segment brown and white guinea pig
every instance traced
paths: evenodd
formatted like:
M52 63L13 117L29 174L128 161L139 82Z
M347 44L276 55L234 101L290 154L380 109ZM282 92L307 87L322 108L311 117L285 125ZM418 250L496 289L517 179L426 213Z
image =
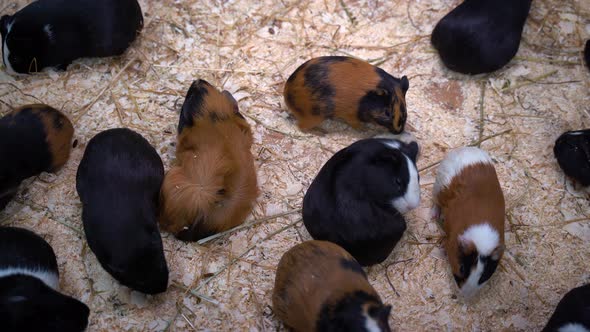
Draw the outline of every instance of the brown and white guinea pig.
M0 20L0 31L2 35L4 65L10 73L28 73L40 71L44 68L49 67L65 70L72 61L84 57L108 57L122 54L136 38L143 26L143 15L138 0L39 0L31 3L12 16L5 15Z
M278 265L272 299L274 312L281 321L296 332L329 331L390 332L388 319L392 306L383 304L378 294L368 281L365 272L353 257L339 246L330 242L313 240L296 245L284 254Z
M326 119L333 118L340 118L356 129L360 128L362 122L371 122L385 127L393 133L398 134L404 130L407 114L405 95L410 86L406 75L399 79L389 74L383 70L364 61L350 57L336 56L325 56L312 59L301 65L289 78L284 89L284 98L289 110L295 117L301 130L306 131L318 126Z
M178 129L179 133L176 154L177 164L170 169L166 175L161 190L161 213L159 221L162 228L174 234L180 239L187 241L194 241L242 224L251 211L258 194L256 173L253 158L250 149L254 139L249 125L239 111L237 102L228 91L221 92L204 80L197 80L191 85L181 111Z
M570 177L587 189L590 189L590 129L585 130L571 131L563 133L556 141L554 147L554 153L559 165L566 175Z
M504 252L504 226L505 204L503 193L491 158L485 151L474 147L463 147L451 151L441 163L438 169L433 192L435 218L441 216L443 220L443 227L446 234L445 247L455 280L462 294L466 297L472 297L494 273Z
M7 114L0 119L0 209L4 208L15 195L21 182L26 179L44 172L57 172L69 159L74 129L69 119L62 113L47 105L36 104L23 106Z
M590 284L588 284L571 290L564 296L557 306L553 314L542 332L590 332Z
M42 238L29 230L13 227L1 227L0 232L0 312L2 331L40 331L63 332L79 332L85 330L88 323L89 309L85 304L71 297L59 292L59 274L56 256L51 246Z

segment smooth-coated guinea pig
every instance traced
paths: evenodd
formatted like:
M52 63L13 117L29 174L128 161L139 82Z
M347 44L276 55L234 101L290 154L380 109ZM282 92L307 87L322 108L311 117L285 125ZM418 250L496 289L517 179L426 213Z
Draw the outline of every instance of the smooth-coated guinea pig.
M364 61L350 57L336 56L325 56L312 59L301 65L289 78L284 89L284 98L290 112L294 115L301 130L306 131L318 126L326 119L335 118L343 120L356 129L360 128L362 122L370 122L386 127L389 131L398 134L404 130L407 114L405 95L410 86L406 75L399 79L389 74L383 70Z
M368 281L365 273L356 260L347 252L337 245L330 242L313 240L296 245L284 254L278 265L272 299L274 312L277 317L296 332L328 331L390 332L388 319L392 306L383 304L378 294Z
M564 296L557 306L553 314L542 332L590 332L590 284L588 284L571 290Z
M85 330L88 323L89 308L81 302L58 291L59 285L59 274L56 257L52 248L43 238L28 230L12 227L1 227L0 232L0 316L2 320L2 331L36 331L77 332Z
M466 0L448 14L435 26L431 38L432 45L436 48L444 64L451 70L465 74L476 74L493 72L505 66L516 54L520 44L522 32L528 15L532 0Z
M176 154L177 163L166 174L161 192L161 213L159 221L162 228L184 241L195 241L242 224L251 211L258 194L257 181L253 157L250 149L253 142L253 136L249 125L239 111L237 102L228 91L221 92L204 80L197 80L191 85L181 111L178 129L179 133Z
M376 138L361 140L338 152L323 166L307 191L303 203L303 221L313 239L330 241L340 245L354 257L363 266L378 264L386 259L402 236L406 228L406 223L403 214L417 207L420 202L419 176L415 165L419 147L413 137L406 133L396 139L388 138Z
M445 246L452 272L462 295L468 298L472 296L488 281L495 271L504 252L504 226L505 204L504 198L491 157L483 150L473 147L463 147L451 151L440 164L433 189L434 209L434 216L443 218L443 228L446 234Z
M148 294L162 293L167 289L168 277L168 270L157 222L160 189L164 178L164 170L162 160L156 151L145 138L132 130L120 128L107 130L98 134L89 141L77 172L76 187L83 205L82 219L89 247L95 254L103 268L122 284L135 290Z
M143 15L138 0L39 0L30 4L11 16L5 15L0 20L0 31L2 35L3 55L4 65L10 73L28 73L40 71L44 68L49 67L65 70L72 61L84 57L105 57L121 55L135 39L143 27Z
M590 187L590 129L585 130L573 131L565 132L556 140L554 148L554 153L559 165L566 175L573 179L584 187Z
M46 105L36 104L38 105L27 105L9 113L0 119L0 210L4 208L15 195L21 182L26 179L44 172L56 172L66 163L70 155L71 145L74 129L69 119L62 113Z

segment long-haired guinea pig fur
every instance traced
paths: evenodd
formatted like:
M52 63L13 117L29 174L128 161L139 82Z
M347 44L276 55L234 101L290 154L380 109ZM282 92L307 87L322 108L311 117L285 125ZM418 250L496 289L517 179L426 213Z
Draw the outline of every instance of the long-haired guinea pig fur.
M294 115L301 130L306 131L318 126L326 119L337 118L343 120L356 129L360 128L362 122L369 122L383 126L393 133L399 134L404 130L407 114L405 95L409 87L409 81L405 75L400 79L394 77L383 70L364 61L350 57L336 56L325 56L309 60L296 69L294 73L289 77L284 89L284 98L290 112Z
M78 169L76 187L83 205L82 218L85 232L89 246L95 254L103 268L122 284L138 291L148 294L162 293L167 289L168 277L168 270L157 222L159 199L159 193L164 176L164 170L162 160L154 148L140 134L128 129L110 129L100 133L90 140Z
M368 281L365 273L356 260L347 252L337 245L330 242L313 240L296 245L284 254L278 265L272 299L274 312L282 322L296 332L327 331L340 331L390 332L388 319L392 306L383 304L378 294Z
M38 0L30 4L11 16L5 15L0 20L0 31L2 35L4 64L9 72L28 73L40 71L44 68L49 67L65 70L72 61L84 57L108 57L122 54L136 38L143 26L143 15L137 0Z
M15 195L21 182L29 177L37 175L42 172L56 172L66 163L70 155L71 145L74 129L71 122L65 115L49 106L37 104L39 105L27 105L9 113L0 119L0 209L4 208Z
M2 320L2 331L42 331L65 332L77 332L85 330L88 323L89 309L86 305L79 301L58 291L59 285L59 274L56 256L52 248L43 238L28 230L12 227L1 227L0 232L0 316Z
M586 332L590 331L590 284L571 289L558 304L553 314L542 332Z
M187 241L195 241L242 224L251 211L258 194L256 173L253 158L250 149L254 139L249 125L239 111L237 102L228 91L221 92L204 80L196 80L191 86L188 92L181 112L178 129L179 133L176 152L177 162L167 173L161 191L161 209L160 224L163 229L175 234L180 239Z
M472 296L488 281L495 271L504 252L504 226L505 204L503 193L491 158L485 151L474 147L466 147L452 150L439 165L433 190L434 208L434 216L443 218L443 228L446 234L445 246L452 272L462 295L468 298Z
M564 132L556 141L554 147L554 153L559 165L566 175L570 177L585 188L590 187L590 129Z
M308 231L314 239L331 241L343 247L363 266L378 264L386 259L402 236L406 228L406 223L403 214L419 206L420 199L419 176L415 165L418 152L418 145L409 134L402 134L399 139L383 138L376 138L361 140L338 152L323 166L307 191L303 203L303 221Z
M435 26L431 38L431 42L438 52L444 64L451 70L465 74L476 74L492 72L503 67L514 57L518 50L524 25L528 15L532 0L466 0L448 14Z

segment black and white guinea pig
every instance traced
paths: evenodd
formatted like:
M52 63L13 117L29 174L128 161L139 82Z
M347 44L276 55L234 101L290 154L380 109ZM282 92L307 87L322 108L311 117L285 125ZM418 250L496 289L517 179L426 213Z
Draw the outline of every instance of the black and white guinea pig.
M29 230L12 227L1 227L0 232L0 313L3 331L39 331L76 332L85 330L88 323L89 308L81 302L58 291L59 285L59 275L56 257L52 247L42 238Z
M406 228L406 223L403 214L417 207L420 202L419 176L415 165L419 149L418 144L411 135L406 133L394 138L372 138L359 141L336 153L322 168L310 186L304 198L303 207L303 221L308 231L314 239L331 241L341 246L353 256L363 266L378 264L386 259L402 236Z
M554 148L554 155L565 174L573 179L584 187L590 186L590 129L574 131L565 132L556 140Z
M553 314L542 332L590 332L590 284L570 290L558 304Z
M30 4L12 16L4 15L0 21L0 31L2 35L4 65L10 73L28 73L40 71L47 67L55 67L64 71L73 60L84 57L108 57L122 54L136 38L143 26L143 15L138 0L39 0Z
M466 0L437 23L431 37L431 42L438 52L444 64L451 70L466 74L476 74L492 72L505 66L516 54L520 44L522 32L529 12L532 0Z
M36 104L38 105L27 105L9 113L0 119L0 209L4 208L15 195L21 182L29 177L37 175L44 171L51 172L56 172L68 161L70 154L74 129L69 119L62 113L46 105Z
M83 205L82 219L89 246L105 270L124 285L141 292L149 294L161 293L167 289L168 277L168 270L157 222L159 199L159 193L164 176L163 164L156 150L140 134L128 129L110 129L100 133L90 140L78 169L76 181L77 190Z

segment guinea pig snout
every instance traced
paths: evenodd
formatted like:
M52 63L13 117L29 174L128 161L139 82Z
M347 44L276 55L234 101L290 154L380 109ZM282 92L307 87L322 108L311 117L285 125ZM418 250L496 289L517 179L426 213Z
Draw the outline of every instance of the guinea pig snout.
M406 191L403 196L397 198L393 201L393 205L399 212L403 214L408 212L416 208L420 205L421 195L419 184L419 180L418 173L415 166L409 157L405 156L407 163L409 174L409 181L407 186Z

